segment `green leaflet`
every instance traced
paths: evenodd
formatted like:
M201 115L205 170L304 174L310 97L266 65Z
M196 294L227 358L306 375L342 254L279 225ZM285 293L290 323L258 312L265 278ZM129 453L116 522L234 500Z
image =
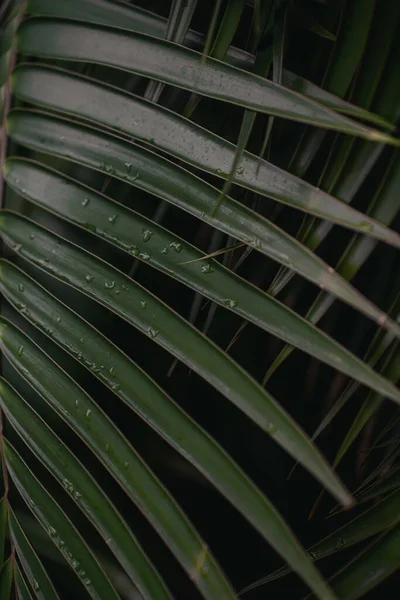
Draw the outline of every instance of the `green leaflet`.
M91 597L95 600L120 600L108 579L104 574L89 548L75 527L34 475L27 465L11 445L3 440L3 449L8 471L14 483L27 505L45 530L57 549L64 557ZM0 382L0 393L3 393L5 384Z
M92 345L104 346L112 365L110 377L113 381L114 391L118 396L127 395L126 388L133 390L132 395L125 400L128 405L133 406L135 402L143 407L139 413L168 441L200 470L281 554L296 559L296 542L275 510L224 451L169 399L164 397L162 391L154 385L143 385L139 378L144 376L121 354L119 362L117 350L94 335ZM60 390L57 400L62 407L57 410L63 415L79 409L86 414L89 409L84 407L82 393L77 397L77 386L72 385L59 368L24 335L12 325L3 321L1 325L1 349L10 362L26 377L32 372L43 373L42 381L51 381L54 390ZM34 417L26 406L23 412L22 400L9 389L5 389L2 402L7 408L7 415L18 410L18 418L12 417L13 426L20 432L22 427L29 446L38 434L34 431L29 432L33 426ZM78 489L80 506L83 501L85 484L84 477L79 477L79 463L76 468L71 464L72 473L67 476L67 489L75 498ZM80 336L86 332L84 326L79 328L79 323L68 324L68 315L57 310L55 324L62 322L63 326L74 331L79 338L78 343L85 353L84 362L91 351L83 349ZM105 449L96 445L96 452L103 457L103 462L107 462L111 443L107 443ZM47 453L43 454L35 442L36 453L48 464L51 443L46 443ZM104 425L101 435L104 440L111 439L112 435ZM108 366L96 364L92 369L95 374L105 370ZM24 299L29 291L28 284L19 281L18 287L24 286ZM31 384L38 390L37 378L30 377ZM42 432L40 440L50 436L50 432ZM59 458L53 453L50 460L59 462ZM302 568L307 568L307 560L304 555ZM90 332L84 339L91 340ZM73 422L72 426L79 429L79 425ZM142 391L143 397L135 400ZM37 427L43 428L39 421Z
M6 182L21 195L61 217L92 232L126 252L144 261L207 297L296 347L301 349L366 384L381 389L382 379L362 362L330 338L310 325L302 318L275 300L236 275L214 260L201 260L205 255L189 244L150 220L126 208L94 190L40 164L23 159L8 159L4 170Z
M33 549L14 514L13 510L9 506L9 524L13 543L16 549L17 555L21 563L26 576L36 596L39 600L60 600L47 573L44 569L38 557Z
M25 146L56 155L105 172L156 195L202 219L206 222L248 244L253 245L260 251L312 280L320 286L356 308L400 336L400 327L356 291L352 286L345 282L331 269L287 234L252 211L228 198L222 199L217 215L209 217L221 197L219 191L183 169L150 152L114 136L36 112L14 110L8 116L8 129L11 139Z
M311 559L316 561L346 549L362 541L393 527L400 521L400 490L397 489L384 499L375 504L319 542L310 547L308 551ZM251 584L242 590L241 594L266 584L279 578L291 573L291 569L286 566L275 571L269 575Z
M23 343L9 349L6 345L6 340L15 342L12 329L3 331L4 339L2 343L2 349L11 363L28 382L86 443L144 514L188 573L205 598L211 599L222 596L233 600L236 596L216 563L214 558L177 504L151 471L114 425L91 398L26 337L22 335ZM201 569L197 568L201 557ZM58 375L54 379L54 371ZM5 382L0 387L5 388Z
M390 161L377 192L370 205L368 212L372 217L385 224L390 224L399 210L397 199L400 192L400 153L396 152ZM339 261L335 270L347 280L352 280L376 247L376 241L366 236L354 235L348 244ZM320 293L307 312L306 319L316 325L335 301L330 294ZM264 383L271 377L276 370L291 353L293 348L285 347L276 358L263 379Z
M361 136L374 141L381 141L398 144L395 138L351 120L301 95L275 83L211 58L202 64L200 54L181 46L137 32L130 32L94 24L48 18L32 18L21 26L18 36L18 49L23 54L67 60L80 60L107 65L155 79L209 97L233 103L249 109Z
M148 12L138 7L106 0L69 0L68 2L56 3L51 0L28 0L27 7L28 12L37 15L44 15L74 19L133 30L156 37L165 38L167 29L167 20L157 14ZM374 123L389 130L393 128L393 124L384 119L380 116L369 112L338 97L300 76L284 69L283 74L283 85L299 93L324 104L328 107L354 117ZM250 70L254 62L254 56L242 50L231 46L228 50L226 58L228 62ZM204 45L204 39L202 35L189 29L183 43L197 49L202 49Z
M145 599L170 599L171 597L159 576L132 535L128 527L96 482L63 442L57 437L33 409L8 385L0 379L0 402L8 420L30 449L47 467L55 478L64 488L97 529L139 590ZM0 326L2 346L6 337L12 336L13 328L3 322ZM21 349L21 342L26 343L21 334L16 342ZM57 372L55 368L52 375L57 379ZM14 333L18 338L18 331Z
M15 562L14 563L14 558L9 558L3 565L0 574L0 598L3 600L9 600L11 596L11 591L13 579L14 566Z
M387 533L382 536L368 548L352 561L332 579L332 583L340 598L344 600L355 600L365 594L395 572L400 567L400 525L398 524Z
M16 565L15 574L15 583L18 594L19 600L33 600L31 594L23 576L21 570L18 565Z
M4 560L5 543L7 531L7 512L8 508L6 499L7 498L3 497L0 502L0 565L2 565Z
M0 220L0 228L3 240L19 254L50 274L80 290L108 308L149 337L203 377L267 432L291 454L304 464L314 475L324 481L324 485L339 497L344 504L351 504L351 500L318 452L303 433L273 399L232 360L164 304L134 281L106 263L42 228L19 216L3 211Z
M88 119L137 139L142 140L188 164L227 180L236 152L235 145L175 113L122 90L67 71L46 66L32 66L24 64L14 70L12 78L12 88L17 97L27 102ZM373 236L400 248L400 236L372 219L310 184L245 151L232 181L248 189L341 225Z

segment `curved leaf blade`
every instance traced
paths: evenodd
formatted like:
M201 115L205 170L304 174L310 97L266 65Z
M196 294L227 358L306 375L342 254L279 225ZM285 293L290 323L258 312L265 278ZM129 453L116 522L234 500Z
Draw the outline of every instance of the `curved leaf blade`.
M123 353L92 327L46 292L18 269L3 260L0 269L0 290L11 304L35 325L85 366L152 427L170 444L197 468L252 524L283 556L288 554L286 544L291 545L282 522L276 524L276 512L261 496L259 492L224 451L142 372ZM33 370L40 356L26 337L18 339L16 329L10 326L7 330L7 338L2 335L2 350L14 362L20 347L24 346L24 361L32 356L24 367L27 371ZM104 365L104 370L90 370L91 365ZM19 303L23 289L23 303ZM52 379L57 377L53 369ZM90 339L91 345L85 342Z
M3 211L0 220L0 229L3 241L20 255L51 275L74 287L106 307L149 337L204 378L280 444L288 452L294 456L346 505L351 504L351 499L307 437L275 401L231 359L158 299L128 277L106 263L22 217Z
M0 402L8 420L29 448L48 469L97 529L139 590L144 598L170 599L171 597L163 582L111 502L88 472L66 446L51 430L33 409L8 385L0 379L1 392ZM2 344L8 333L8 326L3 321L0 325ZM19 343L24 340L21 335Z
M74 572L76 576L92 598L98 600L119 600L118 596L87 545L75 527L51 496L39 482L27 465L9 442L3 441L3 450L8 470L14 483L25 502L48 535L57 549L64 557ZM0 394L4 393L6 384L3 380L0 384Z
M354 519L340 527L334 532L312 546L308 550L310 558L315 561L320 560L335 553L346 549L373 536L381 533L399 523L400 519L400 490L397 489L384 499L375 504L360 514ZM241 594L271 582L292 572L290 568L286 566L273 572L269 575L249 585L240 592Z
M12 76L12 88L17 97L30 103L84 118L143 141L190 165L227 180L235 158L236 146L213 133L169 110L119 89L64 70L51 67L22 64L15 69ZM269 197L309 213L400 247L400 236L391 230L323 191L250 153L244 152L236 171L233 175L232 182L255 192Z
M43 208L97 235L130 255L135 254L138 259L145 260L148 264L173 277L184 284L283 340L340 370L359 381L380 387L381 379L361 361L330 338L310 325L298 315L214 260L203 261L204 254L186 242L145 217L124 207L96 191L40 164L25 159L13 158L7 161L4 170L5 181L22 196Z
M14 569L14 557L10 557L3 565L0 574L0 598L3 600L9 600L11 596L12 585L13 581Z
M8 507L6 497L3 497L0 502L0 564L2 565L4 561L5 543L7 531L7 515Z
M226 197L221 201L217 214L211 216L220 199L219 191L188 172L152 153L114 136L64 120L29 111L14 110L8 116L8 129L11 139L25 146L73 161L100 170L156 195L202 219L206 222L248 244L254 245L258 250L301 274L386 327L400 337L400 327L391 321L387 316L361 295L311 252L274 225L240 204Z
M22 565L23 569L35 595L39 600L60 600L48 575L38 557L36 553L33 549L24 532L11 507L9 507L9 513L8 517L12 540Z
M10 351L6 345L2 343L2 349L7 358L15 368L87 445L108 470L157 531L205 597L211 600L218 595L231 599L237 598L217 565L214 558L177 504L126 440L115 426L88 395L60 369L56 368L57 378L52 380L56 367L43 352L36 348L35 354L30 361L30 349L34 344L24 335L24 345ZM202 570L198 569L198 557L202 556Z
M398 524L387 533L380 537L378 541L374 543L364 552L363 552L344 569L333 578L332 583L339 596L344 600L355 600L365 594L395 572L400 566L400 526Z
M108 0L71 0L61 3L55 3L50 0L27 0L27 12L35 15L68 18L128 29L161 38L165 38L168 24L166 19L155 13L151 13L139 7L120 3L113 3ZM350 103L307 80L299 75L283 69L283 85L297 92L325 105L329 108L347 114L352 117L368 121L389 130L393 129L394 125L381 117ZM227 62L249 69L253 66L255 59L253 55L241 49L230 46L226 56ZM202 35L189 29L184 41L187 46L199 49L204 48L204 39Z
M174 43L137 32L131 32L90 23L37 17L32 17L20 27L18 35L18 48L22 54L69 60L81 60L103 64L141 75L209 97L240 105L245 108L361 136L376 141L382 141L397 144L390 136L351 120L287 88L251 73L241 70L210 57L203 63L201 54Z
M30 592L27 584L17 563L16 565L15 574L15 581L18 594L18 600L33 600L32 596Z

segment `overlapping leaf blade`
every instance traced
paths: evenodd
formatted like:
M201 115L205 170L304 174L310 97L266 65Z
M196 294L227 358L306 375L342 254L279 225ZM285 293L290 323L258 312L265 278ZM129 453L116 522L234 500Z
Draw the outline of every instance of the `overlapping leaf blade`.
M5 181L24 197L68 220L96 234L129 254L134 255L193 289L291 344L302 349L364 383L373 382L380 387L380 379L361 362L322 333L307 325L303 319L276 301L237 276L215 260L201 261L205 255L189 244L145 217L128 209L97 192L39 164L19 159L10 159L5 166Z
M340 527L330 535L308 548L309 554L313 561L317 561L348 548L373 536L381 533L397 524L400 520L400 490L395 490L385 498L367 509L352 520ZM291 569L287 567L282 567L269 575L255 582L242 590L241 593L247 592L291 573Z
M23 54L70 60L82 60L111 66L148 77L217 99L238 104L246 108L330 128L365 137L375 141L384 141L397 144L396 140L388 135L351 120L297 93L277 84L213 59L208 59L204 65L201 61L201 55L184 47L137 32L127 32L90 23L83 24L78 22L48 18L33 18L23 25L19 33L19 49ZM40 43L45 38L46 44ZM248 94L249 87L253 93Z
M227 179L235 157L235 145L169 110L119 89L64 70L43 66L20 65L13 73L13 91L20 98L28 102L85 118L147 143L188 164L222 178ZM232 180L236 184L304 211L358 231L368 234L400 248L400 236L372 219L310 184L245 151Z
M195 553L196 538L178 511L171 502L156 481L152 481L151 472L144 474L145 466L141 464L117 430L88 396L75 384L25 336L20 333L12 325L3 325L1 342L4 354L14 366L87 443L109 469L122 486L155 526L186 567L194 557L189 572L206 597L211 593L220 593L222 586L211 579L216 577L213 573L213 558L205 546ZM202 469L228 498L278 550L287 557L297 571L307 572L310 567L308 559L297 543L294 537L273 508L251 484L235 465L215 444L208 440L208 448L203 444L204 451L210 454L209 460L202 463L209 467ZM322 590L324 586L319 580L318 573L310 570L308 582ZM191 449L192 440L182 439L183 429L180 440L181 447ZM8 404L13 405L12 394ZM196 436L196 426L191 430ZM169 527L166 515L171 522ZM201 439L201 430L197 437ZM325 587L325 593L330 594Z
M145 598L171 598L157 572L151 565L127 526L99 486L67 447L51 430L30 406L9 386L3 382L0 398L0 402L8 420L34 454L41 460L98 530L127 573ZM3 322L0 327L3 344L10 326ZM25 342L24 337L20 335L19 342Z
M240 408L289 452L301 459L316 476L324 476L325 485L337 494L346 504L349 500L347 494L338 485L330 472L326 479L327 471L326 464L301 431L267 393L263 390L230 359L171 310L139 285L109 265L25 219L11 213L3 212L0 224L3 240L22 256L54 276L75 287L104 305L148 336L205 378ZM388 394L397 397L397 390L388 385Z
M50 537L57 550L62 554L92 598L98 600L118 600L120 599L89 548L74 526L52 497L39 482L27 465L16 451L9 443L3 442L3 451L7 464L7 468L14 483L27 505ZM5 384L3 381L0 386L0 393L3 393Z
M339 596L345 600L355 600L365 594L395 572L396 572L400 565L400 527L398 523L387 533L381 536L377 542L372 543L370 547L363 552L333 578L332 583Z
M161 38L166 38L167 20L155 13L151 13L139 7L120 3L110 2L110 0L71 0L61 3L55 3L51 0L28 0L27 7L28 12L35 15L51 16L75 19L128 29ZM374 123L388 129L393 129L393 124L379 116L350 103L318 86L299 75L283 68L283 85L331 108L353 117ZM232 46L227 51L227 62L249 69L253 66L255 56L243 50ZM190 47L201 49L204 45L204 39L202 35L190 29L183 42Z
M25 146L66 158L105 172L152 193L211 223L217 228L245 242L256 246L258 250L306 276L321 287L354 306L400 336L400 328L383 313L362 296L309 251L305 250L292 238L252 211L228 198L221 200L217 215L211 216L220 199L219 191L188 172L158 156L121 139L99 131L40 113L15 110L8 117L8 129L11 139Z
M224 594L228 599L236 597L217 565L214 558L174 500L112 422L89 396L38 349L31 359L31 344L28 337L24 336L24 343L21 354L21 346L9 349L3 344L2 349L11 363L32 386L87 444L149 520L187 571L206 598L213 598L218 594ZM197 569L199 556L202 557L202 570Z
M49 577L37 555L26 536L11 507L9 507L9 521L11 533L11 538L26 576L36 596L40 600L60 600Z

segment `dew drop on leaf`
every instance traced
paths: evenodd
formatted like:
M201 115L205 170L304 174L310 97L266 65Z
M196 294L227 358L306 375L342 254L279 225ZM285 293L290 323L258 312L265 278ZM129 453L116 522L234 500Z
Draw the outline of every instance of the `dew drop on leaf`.
M150 240L150 239L153 234L151 230L147 229L145 230L143 230L142 237L143 241L146 242Z

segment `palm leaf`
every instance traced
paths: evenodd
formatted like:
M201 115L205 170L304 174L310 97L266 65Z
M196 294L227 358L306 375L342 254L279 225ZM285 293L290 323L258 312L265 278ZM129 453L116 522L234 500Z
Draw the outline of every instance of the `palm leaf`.
M298 6L285 1L208 3L154 0L150 12L124 0L8 1L0 9L1 213L0 419L1 491L0 518L0 597L53 600L69 595L101 599L197 597L211 600L235 598L245 582L257 578L255 551L268 563L277 551L286 566L264 579L267 583L293 570L319 599L356 598L391 575L398 564L398 495L396 439L400 396L393 357L400 332L396 309L398 279L391 278L387 266L397 260L396 160L399 143L395 128L398 120L395 37L399 8L387 10L375 1ZM366 458L358 498L384 494L383 500L337 526L332 518L324 539L311 523L308 539L321 540L306 551L291 529L302 531L301 510L287 511L281 489L288 490L285 460L296 459L305 469L297 474L307 485L297 487L299 507L313 495L312 480L326 489L343 508L355 503L347 488L296 419L310 432L328 386L330 400L340 397L316 429L320 433L353 393L363 408L355 421L345 421L346 453L360 464L349 443L376 414L385 421L371 444L379 459ZM289 350L281 342L306 353L285 361L270 393L259 384L267 360L278 365ZM338 318L332 336L314 325L328 307L338 311L337 299L358 319ZM381 290L359 278L381 256ZM231 355L221 349L245 321L252 325L237 339ZM334 554L337 562L320 574L313 561ZM322 386L314 368L325 368ZM273 298L287 285L287 298ZM311 42L313 60L304 60ZM311 356L312 370L302 367ZM326 237L320 256L315 251Z

